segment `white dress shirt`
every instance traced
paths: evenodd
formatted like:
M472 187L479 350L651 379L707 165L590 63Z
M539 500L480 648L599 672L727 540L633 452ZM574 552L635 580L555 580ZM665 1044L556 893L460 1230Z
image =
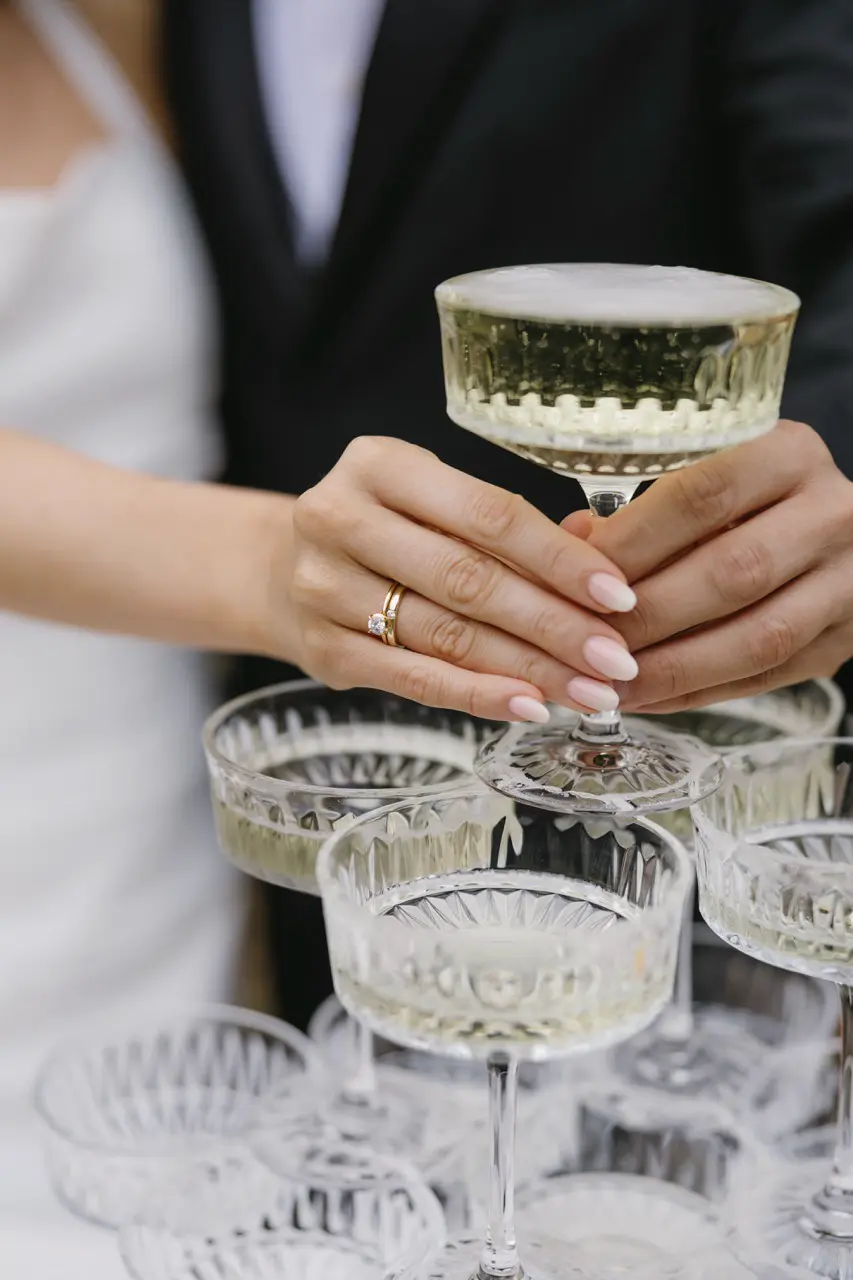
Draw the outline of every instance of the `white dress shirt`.
M384 6L384 0L254 0L254 30L262 93L272 142L294 211L297 255L305 263L320 263L328 253L337 226L360 111L363 85Z

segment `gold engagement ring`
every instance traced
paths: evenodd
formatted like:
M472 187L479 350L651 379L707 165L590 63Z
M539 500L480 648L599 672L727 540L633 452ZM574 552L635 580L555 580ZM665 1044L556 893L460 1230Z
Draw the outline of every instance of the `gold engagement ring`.
M379 639L384 643L393 647L405 648L396 638L396 628L400 602L407 588L400 583L392 583L386 595L381 612L372 614L368 619L367 628L369 635Z

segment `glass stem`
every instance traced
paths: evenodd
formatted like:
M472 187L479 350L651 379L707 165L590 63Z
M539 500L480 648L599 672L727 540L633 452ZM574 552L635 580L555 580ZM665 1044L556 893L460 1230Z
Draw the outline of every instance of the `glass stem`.
M693 920L694 894L692 890L688 892L682 920L674 991L672 1001L662 1016L659 1026L659 1034L671 1048L688 1045L693 1033L693 974L692 969L693 947Z
M592 744L606 745L622 742L625 737L622 726L621 714L618 710L582 714L574 736ZM589 481L582 485L591 510L596 517L605 518L613 514L628 502L637 486L633 483L623 489L601 489L594 487Z
M345 1102L350 1106L365 1110L374 1109L378 1096L378 1085L376 1071L374 1048L374 1039L372 1033L359 1022L354 1022L356 1057L356 1069L353 1075L344 1086L343 1095Z
M842 1023L841 1061L836 1142L832 1172L824 1188L815 1198L814 1205L816 1212L810 1215L810 1226L821 1234L853 1241L853 989L847 986L840 986Z
M488 1061L490 1104L491 1149L489 1223L479 1269L480 1280L524 1280L516 1244L514 1218L514 1169L518 1063L504 1053L496 1053Z

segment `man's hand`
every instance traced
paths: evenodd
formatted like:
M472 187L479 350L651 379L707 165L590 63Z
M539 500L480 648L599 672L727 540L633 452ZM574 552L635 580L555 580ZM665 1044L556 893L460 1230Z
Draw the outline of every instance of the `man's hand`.
M746 696L814 677L832 675L853 652L853 485L841 474L818 435L802 423L783 422L769 435L658 479L646 494L607 520L570 516L564 526L587 539L623 571L639 596L638 606L629 614L611 620L638 659L641 674L629 684L618 686L624 710L668 712Z

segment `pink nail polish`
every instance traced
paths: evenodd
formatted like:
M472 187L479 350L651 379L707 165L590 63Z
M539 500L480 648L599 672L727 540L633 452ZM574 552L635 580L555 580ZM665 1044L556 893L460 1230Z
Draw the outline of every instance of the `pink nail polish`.
M634 591L625 583L613 575L601 572L591 574L588 583L589 594L596 602L609 609L616 612L629 612L637 605L637 597Z
M508 706L510 714L517 719L533 723L544 724L549 722L550 714L546 706L532 697L518 695L510 699Z
M609 637L594 636L588 639L583 646L583 655L590 666L596 671L607 678L625 681L630 681L638 675L639 670L637 662L624 646Z
M616 692L609 686L586 677L575 677L568 683L567 690L571 699L579 705L598 711L615 711L619 706L619 698Z

